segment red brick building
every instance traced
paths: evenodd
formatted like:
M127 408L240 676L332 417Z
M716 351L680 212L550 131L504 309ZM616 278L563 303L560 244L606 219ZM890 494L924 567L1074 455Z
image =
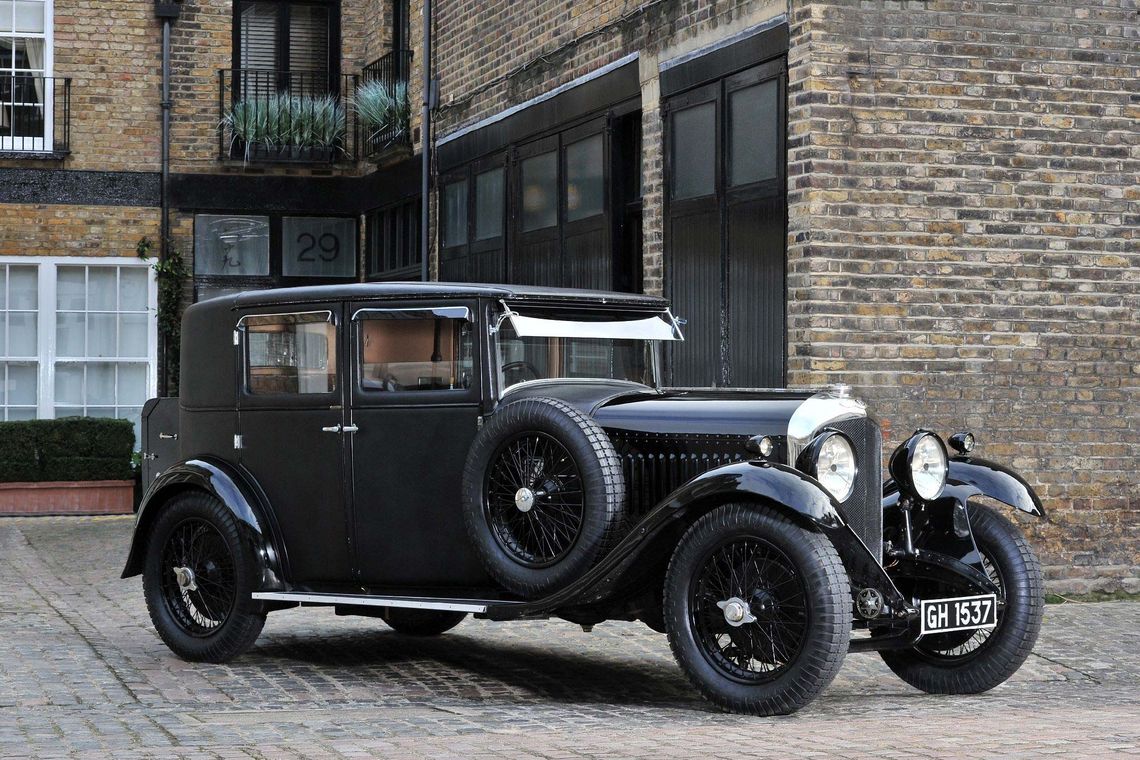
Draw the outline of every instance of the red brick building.
M1136 11L1121 1L1008 3L964 0L547 2L434 2L430 22L432 97L429 126L419 115L425 44L422 3L385 0L189 0L171 5L87 0L26 0L0 9L0 261L4 281L3 418L72 413L132 415L160 381L154 320L156 287L134 248L145 235L160 249L165 217L170 243L192 266L185 301L246 287L420 277L422 146L429 145L428 266L432 278L568 284L666 293L687 322L688 341L669 360L676 384L745 386L849 382L874 404L897 442L919 421L942 432L969 427L980 437L983 455L1011 462L1035 482L1052 520L1034 529L1055 587L1140 587L1140 492L1135 473L1140 447L1140 274L1138 246L1140 74ZM168 178L163 180L163 21L170 19Z

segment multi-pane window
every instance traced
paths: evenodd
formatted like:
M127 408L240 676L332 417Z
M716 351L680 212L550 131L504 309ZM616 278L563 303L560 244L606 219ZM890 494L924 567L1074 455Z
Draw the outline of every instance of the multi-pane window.
M0 420L16 420L33 419L37 416L39 356L38 349L38 291L36 266L0 265L0 407Z
M0 419L8 420L78 416L128 418L135 423L137 441L141 408L154 391L157 345L155 321L156 293L153 276L146 261L135 259L39 258L32 265L11 256L0 261Z
M37 151L51 148L50 136L46 133L51 122L50 97L51 47L51 27L52 5L50 0L0 0L0 150Z
M369 279L419 279L422 260L419 230L421 208L417 198L379 209L369 214L366 219L368 262Z
M148 335L152 319L148 306L149 275L147 269L138 267L58 266L56 270L56 334L54 408L56 417L83 416L137 419L146 398L150 368Z

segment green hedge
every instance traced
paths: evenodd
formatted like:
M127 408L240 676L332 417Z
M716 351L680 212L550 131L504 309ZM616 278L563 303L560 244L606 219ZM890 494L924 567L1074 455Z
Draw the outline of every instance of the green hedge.
M135 441L133 424L126 420L78 417L51 420L40 420L0 423L0 482L22 482L112 480L127 480L132 478L131 459Z

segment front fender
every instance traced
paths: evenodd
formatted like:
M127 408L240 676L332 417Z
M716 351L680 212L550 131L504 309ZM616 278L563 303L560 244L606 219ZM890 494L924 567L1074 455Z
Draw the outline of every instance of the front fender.
M488 617L518 617L544 614L554 610L594 604L639 581L647 570L656 567L670 556L684 531L702 515L724 503L762 501L805 527L825 533L835 546L854 584L879 588L894 610L904 610L907 604L879 563L847 524L834 500L816 481L800 471L782 464L757 460L724 465L702 473L678 488L640 520L617 546L589 571L566 587L543 599L503 609L488 609Z
M947 484L955 488L959 497L980 494L1000 501L1019 510L1040 518L1045 518L1045 512L1041 501L1030 485L1017 473L999 464L985 460L967 457L956 457L950 460Z
M162 472L149 487L141 502L127 560L121 578L127 578L140 574L143 570L146 543L150 528L165 503L176 493L193 490L204 491L217 499L230 510L238 523L243 539L262 563L260 588L264 590L282 588L281 557L275 546L269 524L255 489L249 485L235 468L223 462L206 458L199 458L173 465Z

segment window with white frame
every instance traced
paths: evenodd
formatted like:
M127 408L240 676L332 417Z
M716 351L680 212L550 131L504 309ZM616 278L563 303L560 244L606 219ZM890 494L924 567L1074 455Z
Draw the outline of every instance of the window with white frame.
M38 411L38 374L40 365L37 333L38 301L37 270L35 266L0 265L0 405L2 409L1 421L35 419Z
M43 151L52 149L52 58L52 0L0 0L0 149L16 151Z
M17 263L14 257L0 260L0 314L3 318L0 349L3 419L55 418L77 416L126 418L135 422L137 440L142 407L155 391L157 342L156 331L156 289L152 271L145 261L136 259L40 258L33 264Z

